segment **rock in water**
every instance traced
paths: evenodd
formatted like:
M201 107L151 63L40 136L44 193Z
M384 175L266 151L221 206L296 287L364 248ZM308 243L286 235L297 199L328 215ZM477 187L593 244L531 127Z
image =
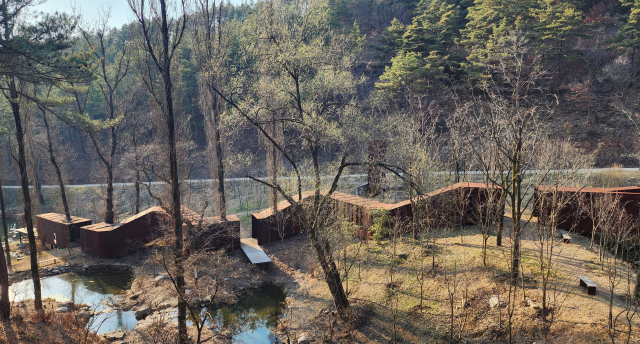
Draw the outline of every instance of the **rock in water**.
M135 317L138 321L139 320L146 318L150 313L150 311L149 307L143 307L135 312Z

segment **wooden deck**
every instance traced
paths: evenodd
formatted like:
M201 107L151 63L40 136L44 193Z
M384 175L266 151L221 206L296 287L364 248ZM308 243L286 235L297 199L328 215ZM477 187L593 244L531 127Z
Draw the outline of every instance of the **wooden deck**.
M257 243L257 240L252 238L247 238L245 239L241 239L241 248L245 254L254 265L261 264L266 264L272 261L260 247Z
M28 235L27 228L12 228L10 230L19 234L19 242L22 243L22 236L25 235L28 239ZM34 232L35 238L38 238L38 233L36 228L35 227L33 228Z

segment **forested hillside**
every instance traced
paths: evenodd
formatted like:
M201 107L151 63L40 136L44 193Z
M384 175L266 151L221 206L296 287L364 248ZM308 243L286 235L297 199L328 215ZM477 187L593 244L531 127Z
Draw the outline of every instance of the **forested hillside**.
M0 217L4 227L0 249L0 342L46 341L34 325L25 333L12 325L43 324L47 337L83 329L86 342L101 343L107 338L135 343L237 342L225 319L208 312L223 304L239 302L240 292L272 280L280 287L270 322L260 320L271 342L277 337L287 342L504 342L637 343L640 277L632 262L638 262L640 187L637 172L617 168L639 165L640 105L637 86L640 40L640 0L405 0L262 0L240 6L214 0L126 0L132 22L120 28L109 28L109 13L94 23L68 13L33 13L37 0L0 0L0 142L3 146L0 174ZM97 265L126 261L135 277L130 294L117 296L119 306L78 316L78 299L48 307L45 279L70 268L89 274L87 262ZM137 322L106 337L90 335L97 315L117 310L120 327L124 308ZM9 297L10 281L29 279L33 310ZM11 221L21 243L9 241ZM55 264L68 259L59 269L43 269L44 264ZM594 165L619 167L594 172Z
M619 164L636 167L636 128L631 119L638 110L636 77L638 68L637 46L640 6L631 1L474 1L467 0L377 1L329 1L324 40L333 35L345 35L353 39L349 66L358 80L357 100L363 115L376 124L365 129L370 136L388 135L384 129L398 116L433 127L435 138L439 140L446 163L443 169L454 169L455 162L451 158L450 119L472 100L482 96L489 68L498 64L503 37L514 34L521 41L518 49L536 56L535 67L541 71L535 86L549 111L540 122L540 129L555 137L572 139L580 147L597 152L596 166ZM139 58L136 25L132 24L113 30L104 25L81 27L73 48L80 51L92 49L93 67L96 73L90 81L51 88L36 87L28 91L50 103L49 126L64 178L73 183L106 182L104 159L113 159L115 181L132 181L136 178L145 179L142 163L149 167L157 154L156 105L147 95L139 66L145 62ZM186 27L185 38L178 48L174 65L176 76L178 129L187 173L193 178L209 178L213 167L205 157L215 153L207 150L207 113L202 109L213 105L206 102L198 76L205 60L216 59L216 69L222 72L220 86L238 99L251 97L247 85L256 69L256 56L261 48L249 40L256 31L256 4L245 4L240 6L223 5L218 13L212 13L222 29L208 33L218 36L219 45L204 57L192 37L197 34L205 34L196 22ZM224 160L261 161L267 152L265 146L253 139L258 133L239 119L232 106L219 102ZM24 104L30 115L26 124L33 183L56 184L55 172L49 161L41 106ZM14 184L18 181L17 169L9 149L2 159L8 168L5 179ZM227 176L244 176L246 165L228 163ZM250 164L258 175L267 175L267 164ZM335 160L328 146L323 160ZM115 147L111 155L111 133L115 133ZM96 121L113 120L114 126ZM14 149L16 144L6 141L5 145Z

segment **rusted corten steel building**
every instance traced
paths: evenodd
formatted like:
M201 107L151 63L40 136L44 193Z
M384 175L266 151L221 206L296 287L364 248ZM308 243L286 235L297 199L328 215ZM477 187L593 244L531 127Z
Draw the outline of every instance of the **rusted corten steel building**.
M351 195L340 192L334 192L331 197L332 206L337 215L342 217L360 227L359 231L355 235L364 239L369 239L371 235L370 229L373 224L373 216L375 211L379 209L384 209L391 210L393 205L380 202L370 199Z
M238 217L234 215L230 215L226 216L226 221L222 221L221 217L206 217L202 218L201 215L182 205L181 214L184 222L183 229L183 234L186 240L194 245L193 249L198 249L217 250L224 249L227 251L235 250L240 248L240 221Z
M42 243L52 245L58 248L64 248L68 247L69 241L75 241L80 238L79 227L90 225L92 221L89 219L72 216L69 222L64 214L52 213L44 213L36 216L36 226L38 237L42 242ZM69 233L72 236L69 238Z
M285 200L278 203L276 207L277 211L270 207L258 213L252 214L252 238L257 239L259 245L287 238L300 233L299 217L295 213L289 202ZM302 199L304 200L313 195L315 192L308 191L302 193Z
M82 227L80 229L81 248L84 253L100 258L116 258L121 257L127 254L137 246L147 243L156 237L159 233L161 228L169 224L170 218L168 214L160 207L156 206L128 218L122 222L117 224L108 224L104 222Z
M501 195L501 187L494 185L488 185L484 183L460 182L431 192L425 195L416 198L412 201L408 200L393 205L390 209L394 218L402 218L408 221L413 220L413 212L412 203L424 210L425 213L424 218L429 221L429 226L433 228L442 228L454 225L478 224L489 213L497 213L501 207L500 201ZM487 211L486 207L491 207L493 210Z
M501 192L500 188L496 186L487 187L485 183L469 183L465 182L452 185L432 192L414 200L415 203L424 208L430 219L432 218L431 227L443 227L457 224L461 213L463 224L478 224L477 205L491 205L498 209ZM370 229L373 224L373 212L378 209L388 209L395 221L404 221L408 222L414 218L410 200L394 204L388 204L365 198L339 192L334 192L331 197L330 205L338 215L361 227L356 236L369 240L371 233ZM271 207L252 215L252 237L257 239L259 245L290 237L301 232L299 220L286 200L278 204L276 213ZM303 199L313 196L313 192L304 192Z
M542 224L551 223L553 200L562 205L555 213L555 227L562 230L589 233L593 231L593 222L588 208L592 206L594 201L599 197L610 197L610 199L620 202L621 206L633 221L637 221L640 210L640 187L633 186L627 187L605 188L583 187L585 188L571 187L560 187L544 185L536 185L534 189L534 198L532 215L538 218L538 222Z
M287 200L278 203L276 213L272 208L268 208L258 213L252 214L252 237L257 239L259 245L288 238L301 232L301 230L299 218ZM333 192L331 196L329 205L334 209L336 213L357 225L361 227L356 235L363 238L370 238L370 228L373 223L373 212L377 209L390 209L392 205L379 202L374 200L356 196L340 192ZM315 192L309 191L302 194L303 201L308 200Z

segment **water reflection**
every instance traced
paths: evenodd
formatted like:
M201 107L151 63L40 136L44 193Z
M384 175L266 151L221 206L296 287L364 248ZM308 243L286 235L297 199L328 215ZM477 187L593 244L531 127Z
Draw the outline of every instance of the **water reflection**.
M137 324L134 311L109 310L109 301L112 296L128 289L133 278L131 273L120 271L97 271L83 274L70 273L41 279L42 297L55 299L59 301L72 301L77 304L84 303L91 305L93 311L106 311L95 316L90 328L100 334L118 330L130 330ZM21 282L13 284L10 289L10 299L15 302L33 298L33 284L31 280L26 280Z
M280 286L273 284L266 284L259 288L246 291L240 295L238 303L230 306L214 306L208 309L212 319L213 320L207 321L207 326L215 325L213 326L219 329L224 328L232 331L234 343L242 343L269 344L278 343L277 339L271 329L277 326L279 318L284 308L286 295L284 291ZM208 310L203 309L202 314L206 311ZM193 325L190 321L188 325Z

